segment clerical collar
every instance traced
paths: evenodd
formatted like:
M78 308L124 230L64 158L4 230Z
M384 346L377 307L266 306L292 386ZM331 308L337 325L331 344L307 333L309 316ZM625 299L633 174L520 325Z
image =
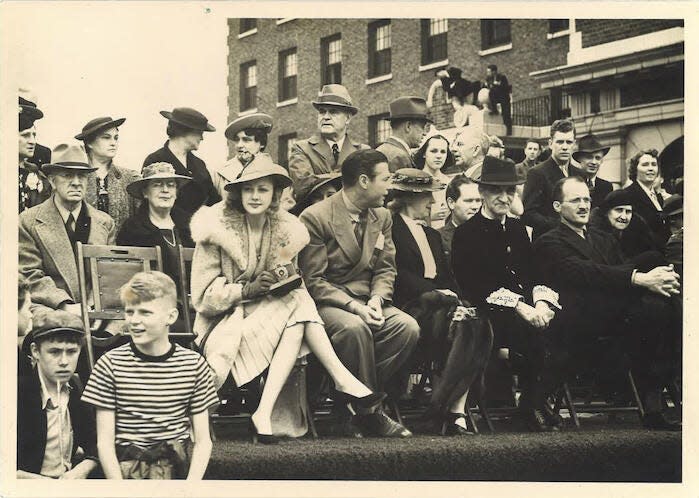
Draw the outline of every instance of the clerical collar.
M346 135L343 135L338 141L334 141L329 139L325 139L329 146L331 150L333 145L333 144L337 144L340 151L342 150Z
M507 216L506 215L501 218L502 219L494 218L493 218L486 214L486 213L482 206L480 212L485 219L495 222L497 222L502 225L505 225L506 220Z

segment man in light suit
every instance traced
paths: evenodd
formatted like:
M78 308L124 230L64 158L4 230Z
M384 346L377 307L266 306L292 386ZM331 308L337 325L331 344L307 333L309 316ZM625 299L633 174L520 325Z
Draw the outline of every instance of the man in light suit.
M411 149L419 147L423 139L429 131L432 120L428 118L426 101L419 97L399 97L389 104L391 135L384 143L378 146L376 150L385 155L388 160L389 170L393 172L403 168L415 168L416 166L413 160Z
M297 141L292 148L289 164L289 172L292 179L294 192L309 190L308 184L314 183L314 176L339 171L345 159L354 151L369 148L369 146L350 139L347 132L352 118L359 110L353 103L348 91L343 85L331 84L323 87L317 100L312 103L318 113L318 133L306 139Z
M299 255L299 264L309 291L325 324L327 332L339 358L356 377L374 390L383 390L394 379L411 355L417 343L420 329L415 319L391 305L396 274L395 249L392 238L392 223L389 211L382 207L386 196L391 178L385 156L375 150L363 150L352 153L344 162L342 168L343 189L332 196L307 208L300 217L310 232L310 242ZM408 437L411 432L378 411L357 418L363 433L388 437Z
M80 146L61 144L52 151L53 162L43 167L53 190L53 195L42 203L21 213L19 219L19 271L28 281L32 298L34 314L40 313L48 308L65 310L81 316L77 263L74 250L78 241L87 244L115 244L115 223L111 217L87 204L84 199L87 188L87 175L96 169L90 166L84 149Z

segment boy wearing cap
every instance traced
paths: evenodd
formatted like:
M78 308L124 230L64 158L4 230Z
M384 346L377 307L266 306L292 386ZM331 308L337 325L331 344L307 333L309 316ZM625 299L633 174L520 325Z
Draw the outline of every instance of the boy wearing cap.
M84 336L83 325L78 317L63 311L53 311L45 315L25 340L25 352L30 352L37 366L18 378L17 433L17 479L59 478L64 479L84 479L97 467L95 423L93 410L80 400L81 384L74 375ZM84 459L74 465L78 448L84 452Z
M423 139L429 131L432 121L428 116L428 111L426 101L419 97L400 97L389 103L391 136L375 149L383 154L388 158L389 169L392 173L402 168L416 168L412 156L412 149L419 147Z
M104 354L96 363L82 398L97 408L98 451L105 475L109 479L170 479L175 478L202 479L207 466L212 447L208 422L208 409L218 403L212 372L203 357L197 353L169 341L169 328L177 318L176 287L171 278L161 272L140 272L121 288L121 297L131 341ZM193 442L189 439L191 430L193 434Z

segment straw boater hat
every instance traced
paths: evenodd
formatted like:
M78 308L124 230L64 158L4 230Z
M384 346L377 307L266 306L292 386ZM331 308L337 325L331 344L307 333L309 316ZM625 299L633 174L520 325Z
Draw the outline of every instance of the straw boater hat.
M407 119L424 120L433 123L432 119L428 115L428 109L426 104L426 100L420 97L412 96L404 96L393 100L389 105L389 116L387 119L390 121L401 119Z
M172 112L168 111L160 111L160 114L167 119L174 122L191 129L210 132L217 131L212 125L208 123L208 119L202 113L191 108L181 107L179 108L174 108Z
M519 174L516 169L515 163L510 160L504 160L491 156L485 156L482 166L481 175L479 179L471 178L476 183L485 185L504 186L510 186L524 184L526 180L524 176Z
M315 175L312 180L300 186L297 192L295 192L296 204L289 212L296 215L300 214L309 204L310 199L313 193L326 185L331 184L339 191L342 187L342 183L341 174L338 172L332 172Z
M60 144L53 149L51 156L52 160L51 164L46 164L42 166L42 172L48 175L57 171L80 171L88 173L98 169L90 166L87 155L83 146L81 145Z
M239 132L248 129L258 129L263 130L268 134L273 128L272 117L264 113L254 113L237 118L228 125L224 133L227 139L234 140Z
M446 185L439 180L433 177L423 170L412 168L404 168L396 170L392 178L392 182L389 188L394 191L398 191L414 193L433 192L444 189Z
M322 87L317 100L312 101L312 105L317 109L328 106L341 108L348 111L353 115L357 113L359 109L353 105L352 100L347 89L343 85L335 84L329 84Z
M104 130L120 126L125 122L125 118L112 119L111 117L98 117L86 123L81 132L74 137L78 140L83 140Z
M138 199L143 199L143 190L150 180L165 179L175 179L179 188L184 183L192 179L187 176L176 174L174 168L171 164L164 162L158 162L147 165L143 168L142 177L130 183L126 188L127 192L132 196Z
M591 153L595 152L600 151L605 155L610 151L610 147L605 147L598 141L594 135L590 134L582 137L578 140L578 147L576 151L571 154L574 160L579 162L579 157L580 153Z
M263 153L257 155L240 173L236 178L225 186L225 191L232 191L237 185L262 178L271 177L281 188L285 188L291 185L292 181L285 168L273 162L272 158L267 154Z

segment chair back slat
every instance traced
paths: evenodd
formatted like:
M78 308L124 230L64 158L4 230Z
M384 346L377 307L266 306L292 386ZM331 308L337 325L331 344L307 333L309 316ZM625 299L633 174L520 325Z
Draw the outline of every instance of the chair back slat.
M178 289L182 300L182 305L183 317L188 333L193 334L192 328L194 312L191 302L191 295L190 284L191 268L194 252L194 248L187 248L180 245L178 247L179 263L178 267L180 279L180 289Z

